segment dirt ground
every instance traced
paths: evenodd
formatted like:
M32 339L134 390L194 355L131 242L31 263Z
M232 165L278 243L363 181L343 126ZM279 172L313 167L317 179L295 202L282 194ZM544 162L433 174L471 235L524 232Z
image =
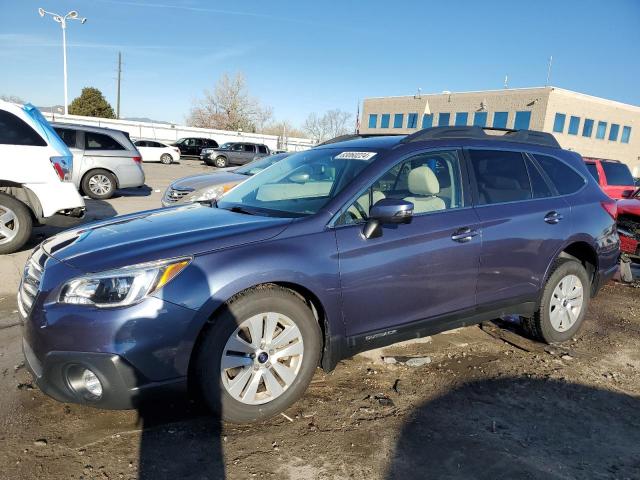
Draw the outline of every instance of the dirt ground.
M220 478L303 479L405 479L409 478L458 479L532 478L557 479L639 479L640 471L640 287L610 283L592 303L583 333L564 347L541 345L489 324L456 330L407 345L396 346L341 362L331 375L318 370L306 395L285 414L250 427L218 423L193 403L160 401L139 411L103 411L53 401L34 388L21 360L19 320L7 300L1 301L0 358L0 477L4 479L216 479ZM409 366L406 362L416 356L419 360L422 366Z

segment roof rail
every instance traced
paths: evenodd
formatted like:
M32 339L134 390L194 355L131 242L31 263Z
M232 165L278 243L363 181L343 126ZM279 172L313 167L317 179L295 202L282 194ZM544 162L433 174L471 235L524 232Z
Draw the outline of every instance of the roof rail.
M328 145L330 144L342 142L351 140L367 138L375 137L392 136L402 135L404 134L385 133L379 134L381 133L376 133L372 134L351 134L341 135L325 141L316 145L319 146Z
M519 130L473 126L445 126L443 127L434 127L421 130L408 136L401 141L401 143L407 143L419 141L447 139L455 138L510 141L511 142L541 145L556 148L561 148L559 144L553 135L549 133L530 130ZM486 131L493 131L504 132L504 135L497 135L487 134Z

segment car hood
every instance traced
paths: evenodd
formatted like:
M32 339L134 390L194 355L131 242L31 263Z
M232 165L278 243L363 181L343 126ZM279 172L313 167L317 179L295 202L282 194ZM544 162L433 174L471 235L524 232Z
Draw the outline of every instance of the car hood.
M44 250L51 256L84 272L94 272L162 259L195 255L220 249L258 242L272 238L281 233L292 220L288 218L264 217L244 214L195 204L185 206L146 211L85 225L52 237L43 243Z
M173 182L170 187L177 190L186 190L190 191L210 187L216 185L230 183L238 183L250 178L246 175L237 174L227 170L228 171L218 171L213 173L194 175L179 179Z

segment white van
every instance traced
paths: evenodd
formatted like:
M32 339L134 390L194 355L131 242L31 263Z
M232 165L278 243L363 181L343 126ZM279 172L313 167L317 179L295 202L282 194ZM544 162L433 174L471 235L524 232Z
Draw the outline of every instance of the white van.
M36 225L70 226L80 221L86 211L84 201L71 181L73 164L72 154L41 114L35 107L29 104L22 106L0 100L0 254L15 252L22 247L31 235L32 227Z

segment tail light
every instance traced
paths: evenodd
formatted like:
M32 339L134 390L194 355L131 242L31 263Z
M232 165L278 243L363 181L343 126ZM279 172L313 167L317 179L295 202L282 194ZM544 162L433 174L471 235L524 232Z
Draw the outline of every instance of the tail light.
M613 220L616 220L618 211L617 206L617 202L614 200L607 200L609 201L605 201L601 202L601 205L604 210L611 216Z
M136 156L132 157L133 161L136 163L140 164L142 161L142 157L140 156Z
M62 181L71 181L71 171L64 162L68 159L65 157L51 157L50 160L53 167L61 182Z

